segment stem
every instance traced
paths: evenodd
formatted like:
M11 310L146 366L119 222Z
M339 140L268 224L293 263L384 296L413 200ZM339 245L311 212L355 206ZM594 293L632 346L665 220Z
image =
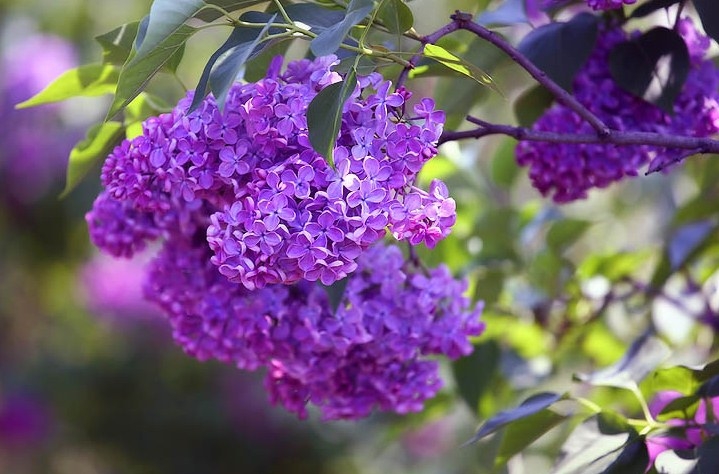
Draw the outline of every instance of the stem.
M579 134L538 131L523 127L490 123L471 116L467 120L479 126L472 130L456 132L444 132L439 139L439 144L451 141L473 138L479 138L490 135L506 135L521 141L537 141L555 143L588 144L639 145L648 145L687 150L687 154L674 161L679 161L689 155L700 153L719 153L719 141L703 138L669 135L659 133L634 131L628 132L613 130L606 137L601 137L596 134ZM675 162L664 164L650 172L659 171Z
M278 9L278 10L283 18L287 24L291 25L295 25L294 21L290 18L283 6L280 0L274 0L274 3Z

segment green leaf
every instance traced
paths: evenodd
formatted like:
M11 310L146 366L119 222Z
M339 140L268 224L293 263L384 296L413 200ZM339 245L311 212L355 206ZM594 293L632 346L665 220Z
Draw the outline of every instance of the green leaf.
M98 124L90 129L86 138L78 143L72 150L70 154L67 172L66 185L60 196L62 198L72 191L77 185L86 175L98 159L102 158L113 148L123 135L124 129L122 123L112 121Z
M324 157L330 167L334 168L334 161L333 152L341 124L344 104L355 89L357 82L355 69L351 69L343 81L329 85L319 92L309 105L307 111L307 117L309 140L315 151Z
M553 223L549 228L546 239L548 247L557 253L561 253L573 244L584 234L591 224L589 221L576 219L563 219Z
M493 80L489 75L474 65L467 62L443 48L443 47L431 44L426 44L422 54L426 57L436 61L448 68L473 79L480 84L488 87L497 92L500 92Z
M337 51L352 27L360 22L371 13L374 7L374 0L351 0L349 4L345 15L342 21L323 31L315 38L310 42L310 49L315 56L325 56L333 53Z
M174 35L178 33L185 26L185 22L198 13L207 6L206 2L202 0L154 0L151 6L146 31L140 45L136 46L137 52L134 60L140 61L156 49L163 47L165 42Z
M19 109L37 106L42 104L53 103L80 96L96 96L114 92L118 77L118 68L112 65L90 64L71 69L65 72L37 94L16 106Z
M495 462L495 467L500 467L507 463L510 459L546 433L551 429L568 418L551 410L545 409L534 414L516 421L508 425L505 429Z
M376 16L390 32L396 34L401 34L411 29L414 23L414 18L411 10L403 0L384 0Z
M566 394L559 394L548 392L544 392L534 395L525 400L520 406L511 410L502 411L485 422L471 439L465 443L465 445L474 443L483 438L493 433L509 424L528 417L544 410L556 402L566 398Z
M269 2L271 0L210 0L205 2L205 3L218 6L220 7L229 13L250 7L256 5ZM223 16L222 12L216 9L207 7L198 12L194 17L207 22L211 22Z
M718 43L719 41L719 3L715 0L693 0L694 6L701 20L705 32Z
M651 0L639 6L634 10L630 16L630 18L641 18L646 16L660 9L668 8L674 5L681 0Z
M538 27L525 36L518 46L519 51L523 54L559 85L566 90L571 90L572 82L576 74L586 61L594 48L598 32L598 20L596 16L585 12L575 16L568 22L555 22Z
M463 357L452 363L452 368L458 391L460 395L473 413L477 412L479 401L482 396L492 389L495 377L498 372L501 354L501 350L498 343L492 339L485 342L475 344L473 352L469 356Z
M635 431L627 425L625 419L615 414L603 412L590 418L577 427L570 435L562 447L559 460L552 471L553 474L599 474L604 472L621 456L626 446L636 439L637 435Z
M500 186L510 189L520 175L521 170L516 161L514 152L516 145L516 141L512 139L507 138L500 144L493 157L491 163L491 176L493 181Z
M187 39L195 33L197 29L184 24L173 34L165 39L159 46L140 58L136 55L130 58L121 71L114 100L107 115L106 119L112 118L125 107L141 92L152 77L177 53L182 50Z
M554 95L541 85L539 85L529 89L524 92L515 100L513 109L519 125L525 127L529 127L533 125L553 103L555 98Z
M649 463L649 456L646 441L642 438L637 438L626 445L620 454L601 474L644 474Z
M610 53L609 64L612 77L621 88L642 99L659 107L669 113L673 113L675 100L681 92L690 68L690 59L686 44L677 31L663 27L656 27L637 38L618 44Z
M344 297L346 287L349 281L349 276L337 281L330 285L325 285L320 282L317 283L325 290L327 295L332 313L335 314L342 301Z
M133 43L137 35L139 22L135 21L130 23L125 24L107 33L95 37L96 41L99 43L103 50L103 64L123 65L131 54Z
M579 381L596 386L608 386L629 389L635 388L637 383L644 378L669 356L671 352L668 346L659 339L647 332L633 342L622 359L613 365L590 374L578 374L574 377Z
M170 111L172 107L159 97L145 92L140 94L126 107L124 115L124 123L126 130L126 137L130 139L142 134L142 123L146 118Z

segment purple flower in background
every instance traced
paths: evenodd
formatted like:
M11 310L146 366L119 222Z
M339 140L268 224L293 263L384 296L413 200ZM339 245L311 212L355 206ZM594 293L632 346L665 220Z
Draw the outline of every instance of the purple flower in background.
M587 0L588 6L595 10L603 10L616 9L621 7L626 4L626 5L630 5L636 3L636 0Z
M711 61L704 59L710 41L697 32L690 20L685 19L680 21L678 30L687 43L692 63L686 82L675 102L673 114L669 114L620 88L612 79L608 63L609 54L613 47L629 38L619 27L601 31L594 51L574 80L575 97L613 129L625 131L639 131L703 137L719 132L719 71ZM529 176L534 186L545 196L550 196L557 202L567 202L586 197L589 190L596 187L601 188L626 177L637 176L642 168L656 169L669 167L685 156L685 151L644 145L620 146L608 144L574 144L531 142L519 142L516 151L518 164L529 167ZM592 128L574 112L564 105L554 104L533 126L533 130L563 133L593 133Z
M48 405L38 397L30 394L18 392L2 393L0 395L0 446L10 448L35 447L45 441L49 436L52 426L52 417Z
M34 35L9 41L0 52L0 126L4 130L0 135L0 193L5 194L12 199L24 203L32 203L48 191L51 185L59 183L64 179L67 157L73 145L81 136L78 127L71 127L63 123L60 106L46 105L39 108L15 110L14 106L38 92L64 71L75 66L77 62L75 50L71 43L59 37L48 35Z

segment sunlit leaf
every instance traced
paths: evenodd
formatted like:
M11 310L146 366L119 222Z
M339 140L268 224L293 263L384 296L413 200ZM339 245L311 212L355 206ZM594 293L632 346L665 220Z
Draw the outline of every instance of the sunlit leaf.
M356 72L352 68L343 81L329 85L319 92L309 105L307 111L308 132L310 142L315 151L324 157L330 167L334 167L334 149L341 124L344 104L354 90L357 84Z
M440 46L428 44L424 46L423 55L440 63L448 68L473 79L477 82L499 92L499 90L491 77L486 73L477 67L463 60Z
M104 158L107 154L116 144L122 136L124 131L123 125L118 122L111 121L98 124L91 128L86 138L78 143L72 150L70 154L67 171L66 185L60 197L63 197L73 190L77 185L86 175L99 159Z
M596 386L609 386L623 388L632 388L668 357L671 352L668 346L659 339L649 333L646 333L633 342L622 359L613 365L590 374L576 374L575 379Z
M114 92L119 75L119 70L115 65L89 64L72 69L65 72L37 94L16 106L19 109L66 100L70 98L84 96L96 96Z

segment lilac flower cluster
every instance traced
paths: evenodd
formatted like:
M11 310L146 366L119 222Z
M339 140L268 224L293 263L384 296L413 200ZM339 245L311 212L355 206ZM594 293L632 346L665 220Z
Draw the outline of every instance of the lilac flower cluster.
M62 109L55 105L46 105L38 109L15 110L15 105L27 99L38 92L64 71L75 66L77 62L76 54L73 45L62 38L50 35L16 35L17 39L9 41L0 52L0 67L3 72L0 76L0 126L4 131L0 135L0 196L21 204L30 204L45 195L53 184L57 185L63 177L67 162L67 155L73 144L81 135L77 126L72 127L63 122Z
M358 269L350 278L340 306L333 315L324 290L304 280L294 285L272 285L251 291L224 278L210 262L210 252L200 236L193 241L169 240L151 267L146 290L149 299L159 304L169 316L175 340L191 355L201 360L216 359L249 370L267 366L266 386L273 401L304 418L308 402L317 405L325 419L356 418L367 416L373 408L402 413L421 410L424 401L435 395L441 386L437 362L424 359L427 355L442 354L455 359L472 351L468 336L480 334L484 325L479 321L480 305L469 310L469 301L462 296L467 284L453 279L445 267L436 268L425 274L407 268L398 247L374 245L358 258Z
M423 99L413 109L412 117L404 115L409 91L390 92L390 83L376 73L362 79L345 107L340 133L334 153L336 169L331 169L309 143L305 112L318 90L342 78L329 68L336 63L334 56L317 60L294 62L282 76L274 65L263 81L231 87L223 113L210 96L194 113L187 113L192 97L191 93L170 113L144 122L144 134L117 147L103 166L102 178L111 199L129 202L139 212L165 212L199 200L214 207L206 235L216 264L227 278L252 289L275 283L291 283L304 279L329 284L355 271L357 257L390 229L397 238L412 239L413 244L424 242L430 247L447 234L455 219L454 202L440 183L427 194L412 185L423 164L436 153L435 145L443 128L444 112L436 111L432 99Z
M667 421L668 425L676 429L673 433L647 437L646 441L649 457L648 471L653 465L656 459L662 452L669 450L690 450L701 446L712 434L707 425L712 420L719 419L719 396L700 400L695 413L692 419L674 419ZM685 395L675 391L663 391L656 394L649 406L651 414L655 417L667 406L673 401Z
M620 8L624 5L630 5L636 3L636 0L587 0L588 6L595 10L607 10Z
M719 72L714 64L704 58L710 41L698 32L689 19L680 21L678 30L687 44L691 59L691 67L685 84L674 105L674 114L669 114L620 88L612 79L608 64L608 57L613 47L629 38L620 28L606 29L600 32L596 48L585 65L576 76L573 84L576 98L610 127L617 130L653 132L671 135L706 137L719 131ZM588 190L594 187L602 188L625 177L636 176L640 168L649 165L649 169L664 169L680 160L687 153L682 150L643 145L629 146L618 146L610 144L571 144L532 142L520 142L516 150L519 165L529 166L529 176L534 186L544 195L551 195L556 202L566 202L586 197ZM573 111L561 104L555 104L534 124L533 129L541 131L593 134L592 128Z
M144 295L165 310L176 341L189 354L201 360L218 360L246 370L267 369L266 386L273 401L304 418L308 402L318 406L325 419L360 418L376 408L404 413L420 410L426 400L441 388L437 362L426 358L440 353L454 359L472 351L468 337L481 333L480 304L473 307L463 295L467 284L453 279L445 267L424 272L405 262L397 247L384 247L378 242L389 228L396 238L431 246L447 235L455 220L455 205L443 183L434 180L427 192L412 185L423 164L434 155L445 116L429 98L420 101L406 114L409 92L403 89L393 92L377 73L361 79L345 107L334 157L336 170L310 147L306 119L307 106L320 89L341 79L332 69L335 57L290 63L284 75L274 62L265 80L232 87L223 112L211 96L190 114L191 93L172 112L145 121L142 135L117 146L102 168L104 189L87 216L92 242L111 255L129 257L157 238L165 240L159 254L151 264ZM350 275L339 309L332 311L325 291L313 282L330 283Z

